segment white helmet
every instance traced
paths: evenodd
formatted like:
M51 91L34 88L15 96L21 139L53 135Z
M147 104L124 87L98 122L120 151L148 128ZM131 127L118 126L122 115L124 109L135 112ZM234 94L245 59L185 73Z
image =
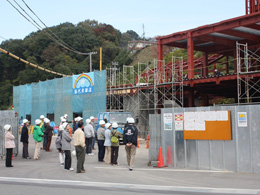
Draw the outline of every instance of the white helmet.
M77 122L81 121L82 119L83 121L83 118L79 116L77 118Z
M105 121L104 120L100 120L99 125L105 125Z
M128 117L127 116L126 121L129 122L130 117Z
M86 119L86 124L88 124L92 121L90 119Z
M112 125L110 123L106 123L105 126L106 130L107 129Z
M68 116L67 114L66 114L64 114L64 118L66 118L67 120Z
M24 119L23 121L23 125L24 124L28 123L31 122L26 119Z
M132 124L136 123L135 122L134 118L129 118L128 123Z
M11 125L7 124L5 126L4 124L4 129L6 132L10 130L11 129Z
M63 118L61 120L62 123L66 122L66 120L67 119Z
M48 118L45 118L44 121L44 123L48 124L50 121Z
M40 119L44 119L45 118L43 114L42 116L41 114Z
M36 119L35 122L36 126L37 125L41 124L41 120L40 119Z
M91 115L90 120L96 119L92 116Z
M62 124L63 129L65 129L67 127L68 123L66 122Z
M118 128L118 124L115 122L113 123L112 124L112 128Z

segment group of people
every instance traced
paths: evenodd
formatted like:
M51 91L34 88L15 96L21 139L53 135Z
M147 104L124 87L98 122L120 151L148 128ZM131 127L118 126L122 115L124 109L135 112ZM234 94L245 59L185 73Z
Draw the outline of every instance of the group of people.
M64 114L61 118L58 135L55 141L57 150L58 150L60 163L67 171L73 171L71 164L71 143L73 139L75 148L74 152L77 158L77 173L84 173L85 171L84 167L85 155L94 155L93 151L96 140L97 140L98 148L98 161L113 165L118 165L119 140L122 138L125 145L128 166L131 172L133 169L136 151L138 131L133 118L128 118L122 135L118 130L118 123L107 123L103 120L98 121L100 126L96 133L95 130L94 116L87 119L84 127L83 118L79 117L75 118L75 125L74 136L72 137L70 133L70 127L68 119L68 115ZM53 129L50 124L50 120L41 115L40 118L35 120L35 126L33 129L33 136L35 143L34 160L40 160L40 152L41 148L48 152L51 152L50 147L53 133ZM15 138L11 130L11 126L7 124L4 126L5 134L6 162L6 167L13 167L12 162L12 158L13 148L15 148ZM31 159L28 152L29 137L28 128L30 121L23 119L23 126L21 134L21 141L23 144L23 148L22 157L26 159Z

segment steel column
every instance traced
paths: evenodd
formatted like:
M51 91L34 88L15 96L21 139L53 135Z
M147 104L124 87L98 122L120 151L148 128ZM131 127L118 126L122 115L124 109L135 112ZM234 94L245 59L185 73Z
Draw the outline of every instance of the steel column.
M204 77L208 76L208 55L205 51L203 54L202 72L202 77Z
M188 78L190 79L194 78L194 44L191 32L188 32L187 51L188 49Z

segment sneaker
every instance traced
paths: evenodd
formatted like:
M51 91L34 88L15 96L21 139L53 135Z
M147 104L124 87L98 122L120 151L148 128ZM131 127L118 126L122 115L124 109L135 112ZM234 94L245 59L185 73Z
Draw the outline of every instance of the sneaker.
M31 159L31 157L27 157L26 159Z
M129 168L129 171L133 171L133 169L131 168Z
M62 163L59 165L64 166L64 163Z
M70 167L69 171L73 171L75 169L71 168Z
M94 153L90 153L87 155L94 155Z

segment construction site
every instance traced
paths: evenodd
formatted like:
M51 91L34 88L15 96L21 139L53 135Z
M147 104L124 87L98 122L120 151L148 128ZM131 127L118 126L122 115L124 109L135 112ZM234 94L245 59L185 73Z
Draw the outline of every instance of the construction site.
M259 1L249 0L245 0L245 15L192 29L163 36L157 37L157 58L151 64L139 62L137 67L124 65L122 69L117 68L117 64L115 62L112 68L107 68L107 111L131 111L135 117L139 119L139 126L142 133L147 132L149 127L149 114L160 114L162 108L183 107L193 107L214 105L214 99L219 98L230 98L234 100L234 104L254 104L260 102L260 68L259 64L260 60L260 8ZM163 54L165 46L169 47L187 49L188 58L173 56L170 63L165 62ZM194 51L202 53L200 57L194 58Z

